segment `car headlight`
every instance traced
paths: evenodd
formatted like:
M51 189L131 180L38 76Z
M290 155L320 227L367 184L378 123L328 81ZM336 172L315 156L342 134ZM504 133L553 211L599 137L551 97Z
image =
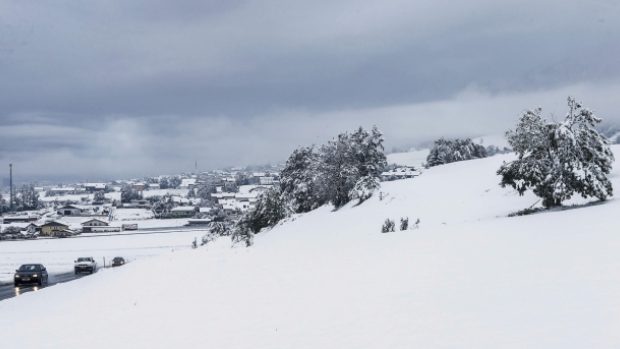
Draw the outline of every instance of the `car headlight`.
M37 274L32 274L34 275L31 277L36 278L39 276Z
M20 278L20 275L17 274L13 277L17 278Z

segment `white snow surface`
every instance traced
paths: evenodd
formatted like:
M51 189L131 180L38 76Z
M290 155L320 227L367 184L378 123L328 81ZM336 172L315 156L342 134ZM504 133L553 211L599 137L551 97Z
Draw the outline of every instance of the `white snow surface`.
M537 202L532 195L519 196L509 189L500 189L495 171L510 154L434 167L413 179L382 183L383 201L376 195L359 206L349 205L335 212L327 206L289 220L270 231L256 236L254 247L230 249L230 241L222 239L205 248L172 252L63 284L0 302L0 335L3 347L48 348L498 348L620 348L620 226L617 221L620 201L612 198L605 203L511 218L506 215ZM418 229L381 234L379 229L386 218L398 220L404 216L421 221ZM615 187L620 188L620 173L616 169L611 176Z
M418 168L422 168L424 163L425 163L429 153L429 149L424 149L420 150L413 150L408 152L394 153L387 155L387 160L388 164L394 164L402 166L410 166Z

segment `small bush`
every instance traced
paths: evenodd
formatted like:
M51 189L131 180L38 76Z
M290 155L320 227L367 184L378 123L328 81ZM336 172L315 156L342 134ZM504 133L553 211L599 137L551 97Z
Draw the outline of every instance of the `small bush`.
M408 217L402 218L401 216L400 223L400 229L401 231L408 230L409 225L409 221Z
M390 219L386 219L382 227L381 232L383 233L394 232L395 230L395 223L394 221Z

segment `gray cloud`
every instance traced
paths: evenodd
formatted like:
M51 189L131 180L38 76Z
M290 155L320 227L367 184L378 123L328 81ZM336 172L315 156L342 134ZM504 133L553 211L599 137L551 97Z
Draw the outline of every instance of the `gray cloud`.
M443 134L484 134L502 132L521 109L540 104L562 113L565 94L574 94L613 120L618 107L610 91L616 91L620 77L620 22L620 5L615 1L429 1L221 1L106 1L90 2L58 1L6 1L0 9L0 161L18 161L25 175L37 176L73 176L96 177L134 175L191 169L195 158L205 167L281 160L296 145L322 141L338 132L362 124L384 127L390 146L406 146Z

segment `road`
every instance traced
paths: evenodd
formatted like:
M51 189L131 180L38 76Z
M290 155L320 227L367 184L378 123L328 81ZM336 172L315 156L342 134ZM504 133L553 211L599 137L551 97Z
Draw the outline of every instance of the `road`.
M72 271L67 273L57 274L49 274L49 280L48 285L42 286L43 287L33 285L14 287L13 284L0 284L0 301L10 298L15 297L28 292L37 291L42 288L49 287L57 284L71 281L82 277L85 274L75 275Z

